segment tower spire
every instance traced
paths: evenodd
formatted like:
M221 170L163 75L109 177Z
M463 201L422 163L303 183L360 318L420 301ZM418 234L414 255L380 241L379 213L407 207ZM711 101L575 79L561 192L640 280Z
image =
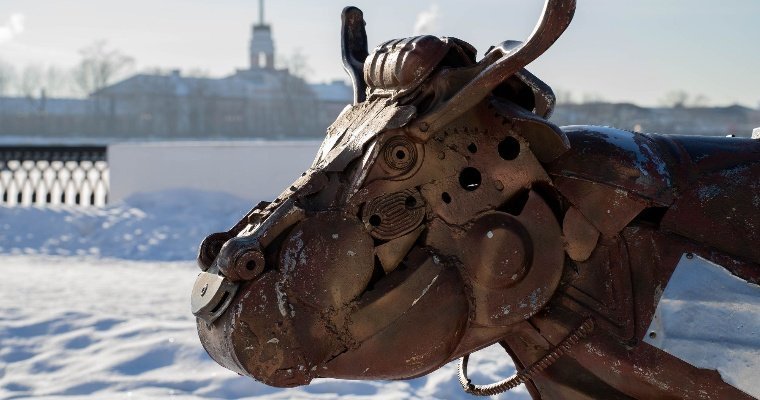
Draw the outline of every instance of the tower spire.
M264 0L259 0L259 18L258 23L253 25L249 51L250 57L250 69L274 69L274 44L272 38L271 27L265 23L264 4Z

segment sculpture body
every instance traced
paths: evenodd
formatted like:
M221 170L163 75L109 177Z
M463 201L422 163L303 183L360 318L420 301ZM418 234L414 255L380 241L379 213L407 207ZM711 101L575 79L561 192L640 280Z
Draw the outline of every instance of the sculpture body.
M193 307L202 344L221 365L274 386L300 386L317 377L353 379L404 379L426 374L452 360L499 341L523 372L495 388L476 387L463 378L463 385L473 394L485 394L524 382L534 398L753 398L723 380L717 371L696 367L650 343L657 333L650 330L661 295L676 267L685 260L706 260L755 285L760 279L760 140L666 136L584 126L559 128L548 121L555 100L550 88L523 68L553 44L572 19L575 1L548 0L541 21L527 42L505 42L493 48L478 62L473 47L459 39L425 36L386 42L369 54L361 11L350 7L343 12L343 58L355 88L355 100L332 125L312 167L272 202L259 204L231 230L209 236L200 248L199 263L203 271L193 290Z

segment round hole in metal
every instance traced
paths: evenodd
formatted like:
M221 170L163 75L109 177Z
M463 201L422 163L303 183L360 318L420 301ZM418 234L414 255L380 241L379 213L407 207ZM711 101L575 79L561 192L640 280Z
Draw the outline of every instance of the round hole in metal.
M482 179L481 175L478 169L471 167L467 167L460 172L459 180L460 186L464 189L468 191L474 191L481 185Z
M375 227L379 226L381 224L381 220L380 216L379 216L375 214L375 215L370 216L369 221L370 225L374 226Z
M505 160L514 160L520 153L520 142L513 137L507 137L501 141L498 146L498 152L501 158Z

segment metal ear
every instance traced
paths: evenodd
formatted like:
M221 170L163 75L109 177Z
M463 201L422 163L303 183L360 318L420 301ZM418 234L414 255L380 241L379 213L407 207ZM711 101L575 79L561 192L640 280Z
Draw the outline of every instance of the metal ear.
M365 29L365 24L362 11L356 7L350 6L344 8L342 12L342 33L341 44L343 65L352 82L354 91L354 104L358 104L366 99L366 83L363 77L363 64L368 55L368 50L367 37Z
M428 132L436 132L481 101L500 84L545 52L561 35L569 25L574 15L577 0L546 0L543 9L541 18L526 42L505 42L498 48L478 63L482 65L482 71L447 101L439 105L426 115L416 121L412 127L424 135Z

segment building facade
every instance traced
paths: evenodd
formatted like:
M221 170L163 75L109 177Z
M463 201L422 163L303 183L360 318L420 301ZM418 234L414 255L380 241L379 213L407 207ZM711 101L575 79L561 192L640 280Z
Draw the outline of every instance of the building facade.
M352 101L351 90L343 81L337 81L327 84L309 85L303 79L275 66L276 55L271 26L264 22L263 0L260 2L259 21L252 26L252 33L249 43L249 67L222 78L191 77L182 75L179 70L166 74L137 74L93 93L86 99L0 98L0 135L8 136L65 137L98 138L104 140L188 139L221 138L235 139L250 138L321 137L343 107Z
M183 76L178 70L167 74L137 74L93 93L87 99L68 99L0 97L0 141L27 138L54 141L77 139L100 143L115 141L136 140L291 138L319 138L324 136L326 128L353 99L352 88L341 80L311 85L286 70L275 67L276 54L272 26L264 20L264 2L259 0L259 20L252 25L248 48L249 66L222 78ZM583 104L559 104L551 120L559 125L602 124L636 131L684 134L749 136L754 128L760 126L760 111L738 106L690 108L646 108L631 104L587 103Z

